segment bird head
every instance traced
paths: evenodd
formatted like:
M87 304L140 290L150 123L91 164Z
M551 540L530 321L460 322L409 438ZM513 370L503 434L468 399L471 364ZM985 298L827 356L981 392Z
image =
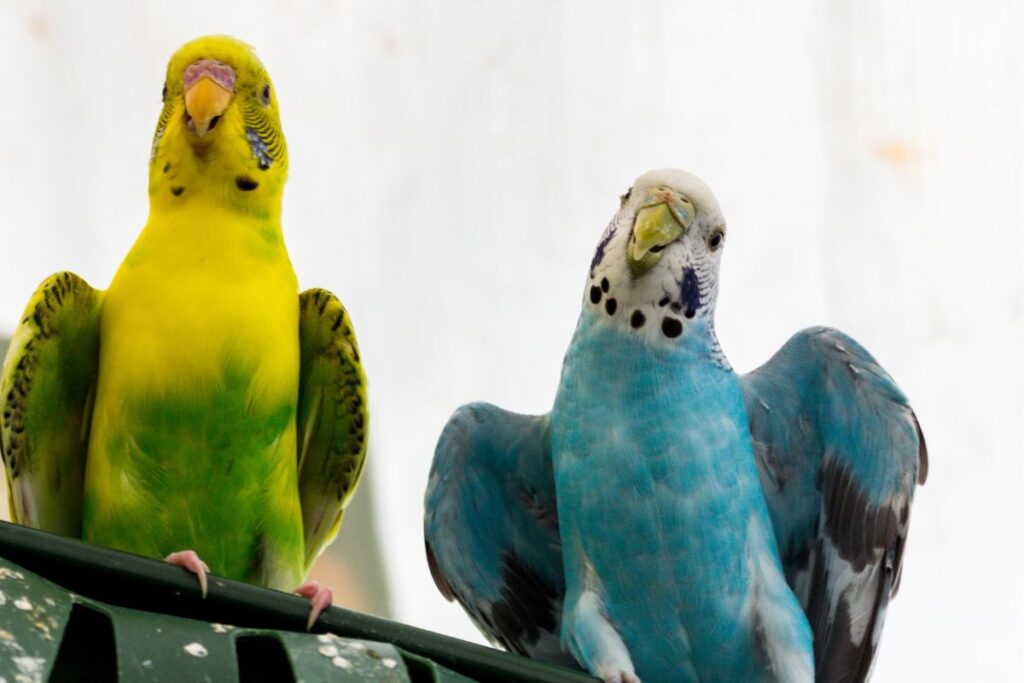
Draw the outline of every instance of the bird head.
M162 94L163 104L152 145L150 176L150 195L171 204L183 203L198 195L219 196L240 206L251 207L253 203L279 203L288 164L286 145L281 129L276 95L268 74L250 46L229 36L207 36L186 43L170 58Z
M605 231L592 260L584 306L611 324L624 327L646 336L672 339L682 336L689 328L713 330L714 309L717 296L719 263L725 240L725 223L715 197L702 181L689 173L677 170L657 170L642 175L620 199L620 208Z

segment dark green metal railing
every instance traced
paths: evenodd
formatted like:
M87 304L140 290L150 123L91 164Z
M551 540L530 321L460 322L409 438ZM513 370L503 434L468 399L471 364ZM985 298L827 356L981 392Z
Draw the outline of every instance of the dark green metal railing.
M339 607L330 607L307 634L308 601L295 596L213 576L205 600L194 578L178 567L7 523L0 523L0 675L11 681L20 674L30 680L97 680L126 681L211 679L216 681L295 680L466 681L524 683L594 683L587 675Z

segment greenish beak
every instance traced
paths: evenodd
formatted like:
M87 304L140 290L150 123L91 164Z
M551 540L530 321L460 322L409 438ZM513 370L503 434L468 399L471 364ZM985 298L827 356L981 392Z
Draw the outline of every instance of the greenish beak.
M648 193L636 216L632 235L627 247L627 258L631 269L635 275L642 275L651 269L660 259L663 248L682 237L694 220L695 210L691 202L679 193L664 187L658 187Z

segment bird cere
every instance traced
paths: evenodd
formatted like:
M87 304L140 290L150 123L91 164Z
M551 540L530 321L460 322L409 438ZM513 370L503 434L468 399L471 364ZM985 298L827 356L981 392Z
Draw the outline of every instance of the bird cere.
M95 289L70 271L46 278L31 298L7 354L0 383L0 442L15 520L22 524L178 564L196 573L205 594L207 571L259 585L298 592L312 601L308 627L332 600L331 589L304 580L315 558L334 538L363 471L368 423L365 380L352 324L340 301L324 289L300 292L284 243L280 217L288 156L271 79L250 46L227 36L209 36L185 44L170 59L162 94L163 104L152 143L149 176L150 216L107 290Z
M437 445L425 499L425 540L430 569L443 596L459 602L488 639L520 654L587 670L608 683L644 681L863 681L869 676L890 597L897 591L914 487L927 476L927 453L921 430L904 394L864 348L836 329L816 328L798 332L765 365L743 376L734 373L716 337L714 318L726 224L715 198L704 182L680 170L645 173L624 196L591 261L577 329L566 354L554 407L545 416L516 415L484 402L463 406L449 419Z
M453 414L438 440L425 496L424 532L428 565L440 593L458 602L488 639L513 653L593 673L607 683L678 681L865 681L871 673L890 599L898 589L914 491L928 476L925 438L905 395L869 352L841 331L822 327L798 331L766 364L742 376L733 370L714 330L720 265L727 238L726 220L708 185L683 170L659 170L640 176L625 194L590 259L577 327L564 359L558 393L548 414L522 416L483 402L464 405ZM351 319L339 299L323 288L300 291L284 242L280 213L289 160L274 86L251 47L224 35L186 42L170 59L150 152L148 221L105 291L69 271L51 275L31 295L0 374L0 445L14 522L169 562L194 573L205 596L209 573L300 594L311 601L307 630L334 599L330 589L305 579L317 557L336 536L365 466L369 422L366 381ZM346 671L353 666L329 641L319 652ZM193 658L207 657L206 647L196 641L180 647Z

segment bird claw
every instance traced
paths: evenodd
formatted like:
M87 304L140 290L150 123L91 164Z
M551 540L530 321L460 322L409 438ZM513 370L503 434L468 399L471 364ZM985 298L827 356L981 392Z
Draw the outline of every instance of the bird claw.
M170 564L181 567L195 574L200 585L202 597L206 598L208 585L207 575L210 570L207 564L201 560L197 554L191 550L185 550L172 553L165 557L164 561Z
M308 632L324 610L332 605L333 595L331 589L323 586L317 581L308 581L294 590L296 594L309 600L311 604L311 609L306 629ZM199 582L203 598L207 596L209 566L192 550L185 550L172 553L165 557L164 561L170 564L181 567L195 574Z
M331 606L333 599L333 594L331 589L320 585L319 581L308 581L293 591L298 595L311 601L311 610L307 623L306 630L309 631L317 620L324 609Z

